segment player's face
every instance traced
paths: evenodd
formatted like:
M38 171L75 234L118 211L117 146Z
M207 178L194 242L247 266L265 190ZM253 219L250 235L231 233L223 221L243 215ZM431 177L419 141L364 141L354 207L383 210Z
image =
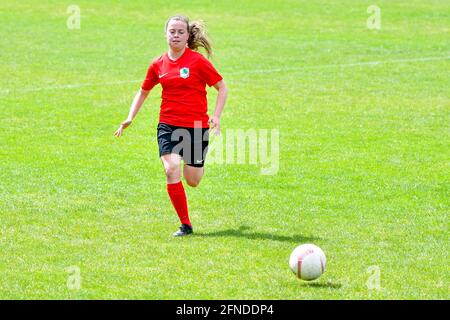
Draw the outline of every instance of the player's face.
M189 38L189 34L187 29L187 25L185 22L177 20L170 20L167 26L166 35L168 44L171 48L178 51L183 49L186 45Z

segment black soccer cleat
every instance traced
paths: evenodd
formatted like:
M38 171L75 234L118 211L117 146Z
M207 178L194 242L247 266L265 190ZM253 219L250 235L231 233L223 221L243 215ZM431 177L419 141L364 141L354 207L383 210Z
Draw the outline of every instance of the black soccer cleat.
M179 230L172 234L176 237L188 235L193 233L193 228L190 226L186 224L182 224L179 229Z

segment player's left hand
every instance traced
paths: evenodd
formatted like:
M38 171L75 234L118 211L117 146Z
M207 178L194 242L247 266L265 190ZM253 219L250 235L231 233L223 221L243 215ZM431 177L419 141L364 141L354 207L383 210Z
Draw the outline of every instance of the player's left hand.
M210 124L210 133L215 127L215 135L218 136L220 135L220 118L216 116L211 116L209 119L208 123Z

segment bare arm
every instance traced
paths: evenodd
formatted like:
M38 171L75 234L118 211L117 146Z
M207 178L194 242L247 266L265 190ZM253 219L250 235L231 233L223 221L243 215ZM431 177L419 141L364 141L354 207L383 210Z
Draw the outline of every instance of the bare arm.
M222 80L218 82L213 86L218 90L218 92L214 114L212 117L210 117L209 121L211 125L211 129L216 127L216 131L215 134L218 135L220 134L220 118L225 105L228 93L228 89L224 81Z
M124 129L125 129L130 125L142 106L148 95L150 91L146 90L140 89L133 100L127 119L121 123L121 124L117 130L114 134L116 137L120 137L122 134Z

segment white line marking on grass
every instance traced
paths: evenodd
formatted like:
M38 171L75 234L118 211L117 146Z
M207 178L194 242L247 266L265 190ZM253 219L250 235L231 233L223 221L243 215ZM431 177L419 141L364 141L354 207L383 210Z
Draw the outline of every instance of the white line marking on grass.
M227 73L233 75L237 74L258 73L282 72L287 71L300 71L314 69L319 69L339 67L348 67L372 65L377 65L389 63L398 63L417 62L421 62L442 60L446 60L450 59L450 55L445 57L426 57L422 58L400 59L385 60L377 61L357 62L353 63L335 64L329 64L310 66L303 66L288 68L264 69L258 69L242 71L233 72Z
M239 71L223 72L223 74L230 75L253 74L265 73L301 71L306 70L332 68L340 68L362 66L374 66L382 64L391 63L425 62L430 61L449 60L450 56L443 57L426 57L420 58L398 59L385 60L337 64L327 64L321 65L303 66L288 68L261 69L241 70ZM86 83L76 84L58 85L43 87L29 88L17 89L19 90L4 89L0 90L0 94L7 95L13 92L23 93L53 90L66 89L103 86L111 86L125 84L139 83L143 81L143 79L138 80L125 80L102 83Z
M106 86L110 86L124 84L129 84L137 82L141 82L144 80L120 80L122 81L107 82L101 83L103 82L97 83L85 83L77 84L57 85L44 87L30 88L25 88L16 90L18 93L27 92L45 91L52 90L65 89L82 88L87 87ZM8 94L14 90L10 90L6 89L7 90L1 90L0 93L4 94Z

